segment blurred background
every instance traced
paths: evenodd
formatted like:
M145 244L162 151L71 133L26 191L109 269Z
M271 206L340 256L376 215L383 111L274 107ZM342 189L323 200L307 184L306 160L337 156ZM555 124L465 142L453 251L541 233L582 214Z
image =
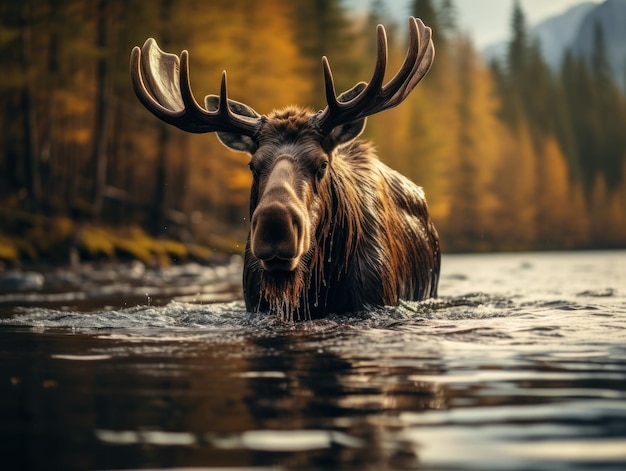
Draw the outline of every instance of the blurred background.
M161 123L139 104L131 88L128 70L130 49L153 36L166 52L190 51L191 80L197 99L218 91L222 69L228 69L230 98L247 103L261 113L293 103L318 109L325 107L320 56L328 55L340 90L370 77L375 58L375 24L385 24L389 37L390 75L398 69L406 49L408 15L418 16L434 29L436 60L431 72L402 106L370 119L364 136L374 141L384 162L424 187L445 252L625 247L626 237L626 0L585 1L393 0L169 0L112 2L104 0L0 0L0 263L11 265L25 260L59 262L130 257L162 263L207 257L211 250L242 252L247 228L250 176L245 155L228 151L211 135L190 135Z

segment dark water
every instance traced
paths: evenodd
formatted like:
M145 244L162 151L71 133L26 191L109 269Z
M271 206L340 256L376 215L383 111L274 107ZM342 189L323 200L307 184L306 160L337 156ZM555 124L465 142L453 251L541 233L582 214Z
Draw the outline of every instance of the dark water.
M221 267L188 266L152 271L138 265L12 275L0 282L0 469L70 469L339 470L570 470L626 469L626 252L445 256L439 300L291 325L273 318L247 315L240 300L240 261Z

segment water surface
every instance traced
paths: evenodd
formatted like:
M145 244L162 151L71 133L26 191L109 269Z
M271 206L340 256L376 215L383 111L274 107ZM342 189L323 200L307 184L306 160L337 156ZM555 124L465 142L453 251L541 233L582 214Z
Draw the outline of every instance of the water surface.
M235 258L226 266L205 267L192 265L152 271L139 264L15 274L13 283L0 283L0 443L2 469L116 469L385 470L426 469L449 470L626 469L626 252L444 255L439 300L294 324L244 312L240 289L241 261Z

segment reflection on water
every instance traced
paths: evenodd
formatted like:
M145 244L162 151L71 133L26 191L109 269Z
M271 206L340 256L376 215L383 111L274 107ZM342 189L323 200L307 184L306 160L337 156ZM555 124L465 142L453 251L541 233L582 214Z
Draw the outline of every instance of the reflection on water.
M6 469L132 469L147 468L360 470L449 469L623 469L626 464L626 252L597 253L445 256L439 300L295 324L246 313L239 297L240 262L222 268L184 267L132 275L127 274L138 267L110 268L106 276L91 268L74 275L79 282L57 282L60 272L42 274L44 281L39 287L0 293L0 449ZM152 298L130 303L148 288ZM214 294L218 303L206 304Z

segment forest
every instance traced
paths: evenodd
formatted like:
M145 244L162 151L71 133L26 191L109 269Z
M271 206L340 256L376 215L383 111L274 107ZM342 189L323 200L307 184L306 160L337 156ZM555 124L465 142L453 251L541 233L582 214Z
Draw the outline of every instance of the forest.
M169 0L112 2L104 0L3 0L0 4L0 184L0 262L43 259L58 262L78 258L113 258L128 255L163 263L179 259L202 258L211 250L239 252L245 245L251 178L246 156L226 150L213 135L190 135L157 121L136 99L129 78L130 49L153 36L166 52L190 51L191 82L197 99L218 91L222 69L228 70L230 98L247 103L263 114L292 103L319 109L325 107L321 57L328 56L340 91L370 77L375 58L375 24L385 24L389 36L390 74L396 71L406 52L406 24L394 24L382 2L374 0L367 16L348 11L340 0L266 0L262 3L250 0ZM516 2L511 13L511 35L505 62L486 64L467 35L457 27L453 0L412 0L410 11L434 29L436 60L429 74L401 106L369 119L364 137L374 142L383 161L424 187L444 252L617 248L626 246L626 95L611 77L602 28L597 26L591 61L569 53L558 73L551 71L542 56L540 46L531 36L524 12Z

